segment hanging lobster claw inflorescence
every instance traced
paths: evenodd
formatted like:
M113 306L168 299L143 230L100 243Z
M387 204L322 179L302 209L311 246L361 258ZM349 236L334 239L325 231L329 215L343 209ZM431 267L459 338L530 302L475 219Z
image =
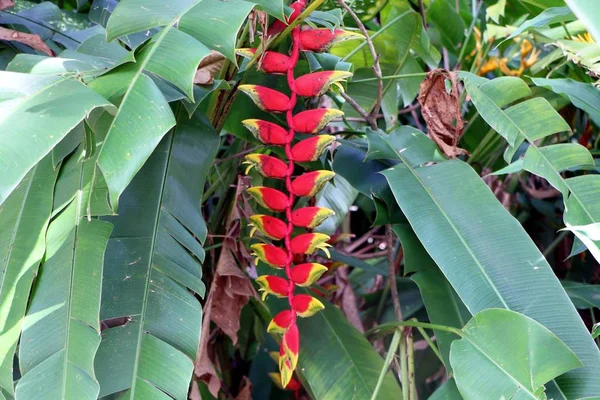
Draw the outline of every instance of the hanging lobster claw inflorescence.
M294 71L301 51L324 52L335 43L345 40L363 38L360 34L341 30L319 29L301 30L298 25L291 31L292 45L289 55L266 50L260 59L258 69L267 74L286 74L290 96L276 90L260 85L240 85L239 89L250 97L261 110L274 113L285 113L287 129L273 123L257 119L247 119L242 122L251 132L255 138L266 145L284 147L284 159L271 155L256 153L246 155L244 164L248 164L247 172L253 168L264 177L284 180L286 192L264 186L255 186L248 189L248 193L262 206L275 213L285 213L281 216L257 214L250 217L251 236L257 231L269 240L284 242L278 245L263 243L253 244L251 248L256 259L274 268L285 272L285 277L266 275L259 276L256 280L264 297L270 295L288 299L289 309L281 312L274 317L267 328L270 333L282 334L278 359L281 383L284 388L290 383L297 365L301 337L296 322L296 317L309 317L325 307L322 302L307 294L295 294L295 287L306 287L315 283L329 268L319 263L298 261L320 249L329 257L328 249L330 237L321 233L305 233L293 235L294 228L313 229L335 213L331 209L320 207L300 207L294 208L296 197L311 197L316 195L335 174L328 170L308 171L294 176L295 162L302 163L316 161L335 140L332 135L319 134L332 119L344 114L336 109L315 109L294 113L298 97L316 97L325 94L333 84L343 90L339 82L350 77L352 73L345 71L321 71L295 77ZM291 4L293 12L286 22L291 24L302 12L307 0L300 0ZM266 33L270 37L284 31L287 24L277 20ZM256 49L239 49L237 53L247 58L255 57ZM296 141L295 132L316 135Z

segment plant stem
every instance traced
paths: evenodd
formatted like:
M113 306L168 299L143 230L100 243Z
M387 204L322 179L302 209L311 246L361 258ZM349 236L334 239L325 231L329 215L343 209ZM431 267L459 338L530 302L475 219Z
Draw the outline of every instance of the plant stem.
M373 40L378 36L399 20L410 13L412 11L406 11L393 19L387 23L376 32L370 36L370 39ZM365 46L367 45L367 41L361 43L349 53L339 61L346 61L355 54L359 51Z
M399 321L382 324L376 327L371 329L365 333L365 336L371 336L385 330L386 331L389 329L390 332L386 332L387 335L397 327L422 327L422 328L435 330L447 332L455 334L460 337L464 336L463 332L460 329L448 326L416 321L418 320L412 319L405 321Z
M404 328L406 331L407 362L408 366L408 374L409 400L417 400L416 392L415 371L414 348L414 341L412 332L412 328Z
M543 253L544 257L546 257L563 241L570 232L570 231L566 230L565 231L561 231L560 233L550 244L544 251Z
M387 256L388 262L388 268L389 280L395 314L397 320L402 321L403 319L396 280L395 262L394 258L393 249L393 232L390 224L386 224L385 228L386 238L386 248L388 252Z
M465 39L462 44L461 50L458 56L456 64L457 69L459 67L465 54L467 46L472 34L475 25L477 20L477 16L483 2L480 2L475 11L475 0L473 0L473 9L474 13L472 22L465 37Z
M396 75L383 76L380 78L374 77L376 78L368 78L356 80L352 80L351 83L362 83L366 82L390 80L396 79L400 79L418 77L424 77L426 76L426 72L421 72L423 73L415 73Z
M401 332L400 345L400 354L401 376L402 392L404 400L409 400L409 383L408 374L407 357L407 353L406 332L404 327L400 328Z
M384 364L382 368L375 388L371 397L371 400L376 400L383 381L392 361L395 353L396 353L401 337L401 330L399 329L395 331L395 332L393 337L385 359Z
M417 327L417 328L431 349L441 362L444 363L443 359L439 350L435 344L431 339L423 327Z
M378 81L377 88L377 95L375 104L369 114L367 121L373 130L377 130L377 119L376 117L380 110L383 97L383 82L381 81L382 73L379 61L379 56L374 46L373 41L363 23L353 10L342 0L337 0L338 4L351 15L360 31L364 35L372 57L373 59L373 65L372 67L375 75Z
M597 322L594 313L594 308L590 308L590 314L592 322L592 326L595 326ZM596 337L595 340L597 345L600 347L600 337Z

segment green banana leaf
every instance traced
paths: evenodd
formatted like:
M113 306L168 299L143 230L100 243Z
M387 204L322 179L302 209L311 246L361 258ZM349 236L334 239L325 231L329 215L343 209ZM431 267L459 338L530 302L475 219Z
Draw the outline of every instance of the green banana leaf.
M189 120L182 106L178 112L180 122L172 132L166 136L124 194L118 217L108 218L116 225L107 249L102 301L101 318L110 326L102 334L102 342L95 361L95 370L101 385L100 398L123 391L120 398L141 399L173 397L180 400L187 396L200 336L202 312L200 302L190 291L202 297L205 291L201 276L204 253L202 246L207 234L200 208L204 182L213 162L219 143L219 137L203 116L197 113Z

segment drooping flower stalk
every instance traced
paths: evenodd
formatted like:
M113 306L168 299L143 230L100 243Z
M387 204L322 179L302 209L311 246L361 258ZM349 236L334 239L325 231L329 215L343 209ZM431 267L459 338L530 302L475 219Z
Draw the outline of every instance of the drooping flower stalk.
M256 119L244 120L243 124L250 130L255 138L267 145L284 147L285 160L263 154L250 154L246 156L247 172L252 168L265 177L283 180L285 184L285 192L264 186L255 186L248 189L248 193L262 206L273 212L285 214L285 219L263 214L251 215L252 234L257 231L270 240L283 241L283 248L269 243L258 243L250 246L257 259L273 268L283 270L285 277L266 275L258 277L256 281L264 294L287 299L289 308L276 315L267 328L269 332L282 334L279 355L279 366L282 386L286 387L292 378L298 359L300 344L299 330L296 323L297 317L309 317L325 307L321 302L308 294L296 294L295 287L307 287L317 281L328 268L319 263L305 262L294 266L294 262L321 249L329 256L327 249L330 237L321 233L305 233L293 235L294 228L313 229L335 212L324 207L305 207L294 209L296 197L314 197L335 174L329 170L307 171L294 177L296 162L316 161L335 138L329 135L318 135L333 118L343 115L342 111L331 109L308 110L293 114L299 97L316 97L325 94L331 85L339 85L339 81L350 77L352 73L345 71L322 71L295 77L295 70L301 51L325 51L335 42L362 37L354 33L341 30L317 29L302 30L297 25L291 32L292 45L289 55L268 51L264 54L258 67L263 72L270 74L285 74L290 91L288 96L276 90L257 85L240 85L239 89L250 97L259 108L266 112L285 113L287 130L274 123ZM291 5L294 11L286 23L291 22L300 15L307 0L299 0ZM279 33L286 27L278 20L270 29L269 33ZM317 135L294 143L296 132ZM255 49L239 49L238 54L248 57L255 55Z

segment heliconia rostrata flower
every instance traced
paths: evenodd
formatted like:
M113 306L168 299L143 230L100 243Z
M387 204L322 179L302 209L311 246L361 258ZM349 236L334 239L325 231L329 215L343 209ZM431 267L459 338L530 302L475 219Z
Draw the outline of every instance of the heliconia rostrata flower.
M289 54L267 51L257 56L257 49L238 49L237 54L249 58L257 57L257 68L266 74L286 74L289 95L264 86L249 84L239 85L239 90L249 96L261 110L272 113L285 113L287 127L260 119L247 119L241 122L257 140L268 146L282 146L285 154L259 151L245 156L244 164L248 164L247 173L253 168L262 176L281 180L285 183L285 191L263 186L252 186L247 191L259 205L278 215L257 214L250 216L251 236L257 232L265 238L279 243L257 243L250 246L257 263L262 262L283 272L285 276L263 275L256 279L264 298L269 295L287 299L289 309L276 314L266 329L271 333L282 334L278 359L280 372L277 376L285 389L293 381L293 375L297 365L300 346L300 335L296 321L296 317L309 317L325 307L323 303L311 295L294 293L296 287L308 287L313 284L328 270L327 266L314 262L306 262L305 258L321 250L329 257L330 236L320 233L307 232L294 235L294 229L314 229L335 213L331 209L315 206L295 207L296 197L314 197L335 174L328 170L307 171L303 173L297 173L295 163L305 163L317 161L325 151L335 140L334 136L320 133L332 119L344 115L340 110L323 108L295 112L299 97L317 97L327 93L333 84L343 90L339 82L353 76L349 71L319 71L296 77L294 72L301 51L323 52L339 41L362 38L360 34L341 30L319 29L302 29L298 25L291 30L292 44ZM286 25L298 18L305 6L306 0L299 0L289 6L294 10L285 22L277 21L267 30L267 36L273 36L285 31ZM316 135L299 140L295 137L297 133Z

